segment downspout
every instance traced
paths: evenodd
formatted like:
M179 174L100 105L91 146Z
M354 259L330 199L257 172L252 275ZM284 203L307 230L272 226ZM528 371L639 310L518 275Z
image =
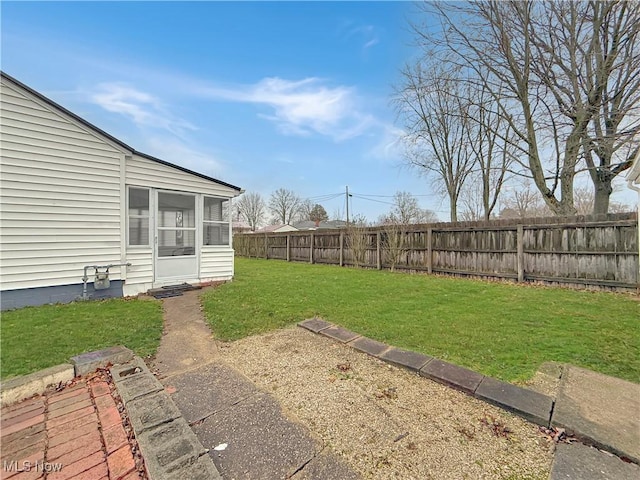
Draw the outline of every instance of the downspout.
M627 182L628 187L638 193L637 219L638 248L638 263L637 267L638 283L638 290L640 290L640 186L634 185L634 180L628 177Z

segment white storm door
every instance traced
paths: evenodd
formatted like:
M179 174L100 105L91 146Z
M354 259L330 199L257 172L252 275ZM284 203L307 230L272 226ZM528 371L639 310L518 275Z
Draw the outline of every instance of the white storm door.
M156 206L156 268L155 277L157 281L170 280L198 279L197 219L196 214L196 196L191 194L175 193L158 191Z

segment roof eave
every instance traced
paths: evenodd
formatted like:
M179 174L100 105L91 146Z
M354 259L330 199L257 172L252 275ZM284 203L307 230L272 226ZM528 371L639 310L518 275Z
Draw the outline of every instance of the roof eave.
M232 189L238 192L238 195L245 191L239 187L188 169L136 150L125 143L96 126L35 90L6 73L0 70L0 76L24 90L50 106L62 112L88 128L124 149L129 151L132 155L135 154L147 159L198 177L224 186Z

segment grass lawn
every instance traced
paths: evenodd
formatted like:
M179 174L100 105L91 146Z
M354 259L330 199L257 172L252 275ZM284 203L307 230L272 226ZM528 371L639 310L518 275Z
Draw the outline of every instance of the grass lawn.
M160 302L134 299L112 299L101 301L81 302L63 305L47 305L39 307L28 307L3 313L0 325L0 355L1 365L0 374L2 379L26 374L59 364L68 362L70 357L82 353L117 345L124 345L140 356L146 356L156 352L162 333L162 306Z
M207 317L216 337L227 341L277 329L316 315L366 336L397 346L425 353L506 381L516 382L530 378L543 361L567 362L640 384L640 301L628 295L580 291L442 277L268 260L237 258L235 280L205 294L203 303Z

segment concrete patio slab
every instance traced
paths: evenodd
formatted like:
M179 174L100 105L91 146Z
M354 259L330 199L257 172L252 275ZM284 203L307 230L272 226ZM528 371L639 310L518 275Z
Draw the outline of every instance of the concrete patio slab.
M380 355L380 358L401 367L403 367L417 372L425 366L429 362L433 360L433 357L415 352L401 349L392 346L390 349Z
M287 478L311 460L321 449L319 442L311 437L303 426L284 417L278 403L269 394L258 394L209 417L201 423L193 426L194 431L205 447L210 449L209 454L223 478L266 479ZM226 448L217 450L213 449L220 444L227 444Z
M640 463L640 385L573 366L567 365L562 376L551 423L554 426L565 428L567 432L606 450Z
M473 394L485 376L478 373L462 367L446 362L435 359L428 363L419 371L420 375L469 393Z
M549 424L553 402L552 398L543 394L507 383L489 377L485 377L475 391L475 396L505 409L513 412L534 423L547 427Z
M556 450L549 480L637 480L640 476L640 466L625 462L613 455L579 443L559 444Z
M316 317L315 318L307 319L297 324L301 327L316 333L320 331L333 325L332 324L320 318Z
M345 343L349 342L361 336L360 335L338 326L332 326L319 331L320 334L334 339Z
M172 399L178 406L184 417L190 424L228 407L251 395L256 393L254 385L230 367L219 363L212 363L191 371L171 377L169 385L175 388L175 393L171 394Z
M356 349L373 356L378 356L390 347L386 344L370 339L366 337L359 337L352 341L347 344L351 346Z

